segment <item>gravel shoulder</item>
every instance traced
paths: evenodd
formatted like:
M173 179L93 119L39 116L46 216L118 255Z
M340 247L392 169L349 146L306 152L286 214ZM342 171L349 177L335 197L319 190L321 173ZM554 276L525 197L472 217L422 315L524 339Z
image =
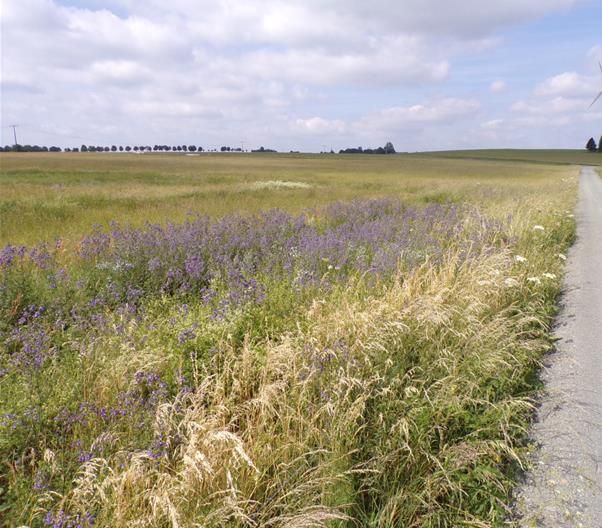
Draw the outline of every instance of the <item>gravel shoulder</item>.
M531 434L538 448L533 455L533 467L516 493L517 509L522 518L520 527L602 527L602 180L592 167L583 167L580 176L579 199L576 213L577 225L577 241L569 253L560 312L555 328L555 334L558 340L556 351L547 358L542 375L546 391Z

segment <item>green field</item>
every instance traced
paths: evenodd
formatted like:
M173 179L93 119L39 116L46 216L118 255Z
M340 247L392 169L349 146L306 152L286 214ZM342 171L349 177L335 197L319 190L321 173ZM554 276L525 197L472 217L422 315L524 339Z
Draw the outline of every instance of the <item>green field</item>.
M254 212L271 208L281 208L291 211L358 197L395 196L409 203L448 202L471 202L485 206L505 200L524 199L516 186L536 192L553 175L562 174L565 168L485 160L438 158L448 154L439 153L430 155L369 156L307 155L213 155L192 156L168 155L62 154L0 154L0 244L34 243L41 240L52 240L59 237L73 242L91 230L94 224L106 225L114 220L140 226L147 222L183 221L190 213L218 216L234 212ZM545 159L541 151L537 157L525 155L527 161Z
M577 194L577 156L539 152L517 162L489 152L496 160L438 154L397 156L0 154L0 527L115 528L145 527L219 528L492 527L507 524L512 491L528 450L527 432L539 386L536 374L544 354L554 346L549 333L557 304L566 253L575 236L574 208Z
M598 152L589 152L584 149L577 150L561 149L550 150L524 149L500 149L490 150L485 149L481 150L439 151L419 154L419 156L427 155L428 157L432 157L450 159L463 159L501 161L527 162L532 163L571 165L573 164L586 165L602 165L602 153Z

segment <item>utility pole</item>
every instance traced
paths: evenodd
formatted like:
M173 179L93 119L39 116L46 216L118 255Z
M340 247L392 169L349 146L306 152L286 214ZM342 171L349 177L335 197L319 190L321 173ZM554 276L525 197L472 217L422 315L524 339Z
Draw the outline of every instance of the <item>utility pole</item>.
M9 127L13 128L14 140L15 143L13 144L17 145L18 144L17 139L16 132L16 128L20 125L9 125Z

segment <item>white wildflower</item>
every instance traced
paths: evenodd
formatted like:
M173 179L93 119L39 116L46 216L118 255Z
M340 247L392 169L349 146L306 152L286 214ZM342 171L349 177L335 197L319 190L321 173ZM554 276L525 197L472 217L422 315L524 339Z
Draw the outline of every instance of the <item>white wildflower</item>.
M541 284L541 279L538 277L529 277L528 276L527 281L535 284Z
M477 283L480 286L492 285L492 281L488 280L478 280Z
M567 258L566 255L565 255L561 253L559 255L558 253L558 258L559 258L564 261Z
M504 285L507 287L515 287L519 286L519 282L516 279L512 278L508 278L504 280Z
M332 270L333 269L333 265L328 264L330 265L328 265L328 270Z
M527 259L524 257L520 255L516 255L514 258L516 262L522 263L527 262Z
M533 230L539 231L543 231L546 229L543 226L539 225L535 225L533 228Z
M556 279L556 275L552 273L546 272L542 274L542 276L548 279L552 279L550 280Z

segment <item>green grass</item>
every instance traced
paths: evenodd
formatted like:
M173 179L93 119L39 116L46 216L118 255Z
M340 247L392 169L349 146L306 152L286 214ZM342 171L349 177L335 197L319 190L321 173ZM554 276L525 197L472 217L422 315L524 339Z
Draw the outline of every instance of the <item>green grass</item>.
M459 159L476 160L485 160L505 162L518 162L539 163L547 165L553 164L568 165L602 165L602 153L598 152L589 152L584 149L577 150L561 149L550 150L532 149L485 149L479 150L439 151L417 154L420 157L425 155L431 158Z
M559 174L565 169L528 163L492 162L488 160L440 159L438 154L423 156L237 155L206 155L193 157L165 155L57 154L0 154L0 213L0 244L29 244L44 240L50 241L59 237L73 245L96 224L106 225L114 220L140 226L147 222L183 221L190 213L218 216L234 212L246 213L272 208L294 211L339 200L348 200L358 197L394 196L411 203L445 202L449 201L504 205L503 201L516 199L516 185L535 193L553 175ZM309 188L257 187L255 183L268 181L302 182Z
M38 155L2 155L0 243L29 243L60 236L68 242L59 250L58 269L39 269L23 264L0 273L0 370L0 430L0 527L43 526L45 515L95 516L95 528L155 527L299 527L354 528L503 526L513 485L524 459L527 428L532 415L539 362L553 344L549 334L564 265L563 254L573 240L577 167L542 163L542 153L520 162L422 156L218 156ZM141 298L134 312L128 304L95 306L96 296L121 280L121 267L109 276L104 261L79 261L72 251L91 225L115 220L136 224L184 220L189 211L216 217L277 207L293 211L316 208L331 201L388 195L418 206L460 204L464 230L446 244L446 254L410 268L401 261L394 275L378 282L358 273L328 289L316 284L298 293L287 278L265 277L266 301L233 307L223 318L215 317L212 304L196 295L158 290ZM41 349L51 358L39 369L15 369L10 361L26 347ZM153 394L160 399L154 408L130 403L131 413L110 420L97 409L121 409L123 394L143 400ZM465 238L484 230L491 242L466 254ZM257 188L256 182L301 182L310 188L276 185ZM48 310L21 323L19 316L42 305ZM157 374L166 386L138 379L139 374ZM65 410L79 418L65 423ZM137 270L149 282L148 268Z

